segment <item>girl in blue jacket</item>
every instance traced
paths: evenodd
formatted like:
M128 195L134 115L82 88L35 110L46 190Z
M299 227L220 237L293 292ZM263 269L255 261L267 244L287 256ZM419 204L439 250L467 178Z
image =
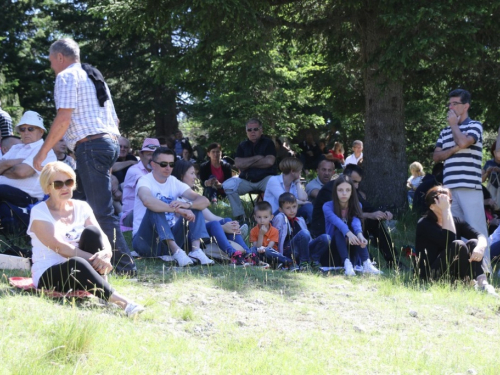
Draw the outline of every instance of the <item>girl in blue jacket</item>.
M333 241L335 241L338 253L344 264L345 272L346 276L354 276L355 272L351 261L349 255L353 258L359 257L362 261L364 273L379 274L383 273L371 264L367 247L367 241L364 237L362 232L362 214L361 205L358 200L354 185L347 176L341 176L335 180L333 188L332 201L326 202L323 206L323 210L325 217L326 233L330 235Z

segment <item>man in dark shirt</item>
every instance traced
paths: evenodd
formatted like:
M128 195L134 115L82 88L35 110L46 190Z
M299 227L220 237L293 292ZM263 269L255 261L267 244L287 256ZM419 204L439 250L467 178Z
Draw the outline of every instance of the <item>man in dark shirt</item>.
M246 129L248 140L241 142L238 147L235 158L235 167L239 169L240 173L239 177L233 177L223 182L223 188L229 200L233 213L233 217L243 219L245 215L240 196L248 193L252 191L259 191L264 192L270 177L276 174L275 162L276 158L276 151L274 142L270 139L263 136L263 130L261 121L257 119L249 119L246 124Z

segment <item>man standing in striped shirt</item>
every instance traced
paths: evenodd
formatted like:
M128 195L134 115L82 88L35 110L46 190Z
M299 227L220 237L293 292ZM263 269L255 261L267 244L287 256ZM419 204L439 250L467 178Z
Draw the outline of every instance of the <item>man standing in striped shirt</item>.
M10 115L1 108L1 100L0 103L0 135L1 135L0 139L5 137L12 136L13 134L12 120ZM1 152L0 155L1 157Z
M444 161L444 185L451 189L453 200L451 211L453 216L466 222L487 238L488 234L484 210L481 175L483 131L482 125L479 121L471 120L467 114L470 107L471 95L467 90L457 89L449 92L449 97L447 118L449 126L442 130L437 141L433 156L435 162Z

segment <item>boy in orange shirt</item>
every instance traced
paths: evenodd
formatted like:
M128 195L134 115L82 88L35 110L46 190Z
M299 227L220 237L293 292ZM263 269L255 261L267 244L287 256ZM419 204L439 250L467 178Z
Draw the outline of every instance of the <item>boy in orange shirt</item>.
M292 259L284 256L277 251L277 245L279 241L279 231L271 225L271 220L273 219L272 208L269 202L264 201L256 203L254 210L254 218L257 224L250 232L251 252L259 254L259 258L272 265L276 268L290 269L294 268Z

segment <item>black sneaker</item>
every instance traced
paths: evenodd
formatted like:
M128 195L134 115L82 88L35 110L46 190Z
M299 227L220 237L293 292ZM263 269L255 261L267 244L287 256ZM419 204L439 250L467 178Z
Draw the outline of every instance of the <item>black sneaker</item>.
M312 261L311 264L311 269L314 271L319 271L321 267L321 263L317 261Z

